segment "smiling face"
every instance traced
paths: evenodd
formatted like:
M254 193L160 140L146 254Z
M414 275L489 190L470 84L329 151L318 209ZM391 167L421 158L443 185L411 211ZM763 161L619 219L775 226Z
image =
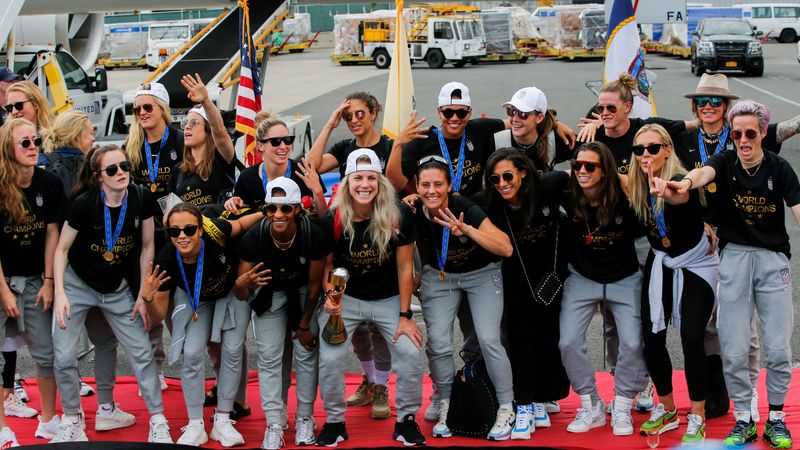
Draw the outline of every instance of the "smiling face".
M12 136L14 144L14 156L17 163L24 167L34 167L37 165L39 153L39 148L35 145L34 140L37 136L35 130L29 125L23 125L17 126L12 132ZM22 141L28 141L28 146L23 148Z
M273 231L277 233L283 233L290 230L290 229L295 222L295 218L300 211L300 205L288 205L292 208L286 212L283 210L287 210L287 205L279 204L267 205L266 214L269 220L270 225ZM285 197L285 194L273 194L273 198Z
M739 115L733 118L731 125L731 132L741 133L741 139L733 139L737 149L737 154L742 162L749 163L756 163L762 157L763 153L761 145L763 139L766 134L766 130L760 130L759 127L758 117L754 115ZM755 137L751 139L747 137L747 132L753 133L755 130Z
M130 173L120 169L119 164L126 160L126 155L120 150L117 150L104 153L100 159L97 176L100 184L109 189L118 191L127 189L130 182ZM117 171L112 175L108 175L106 169L113 165L117 165Z
M693 100L692 100L695 111L703 126L714 126L723 124L727 106L727 100L723 99L722 103L716 107L712 106L711 101L703 101L704 105L699 105Z
M449 105L438 108L438 114L441 121L441 128L445 137L452 139L461 137L471 116L471 110L469 107L462 105ZM460 110L467 111L465 118L459 118L457 114L453 114L449 119L444 115L450 111L458 111Z
M626 122L632 106L630 103L623 103L619 92L601 92L598 97L598 105L605 106L600 113L600 117L606 129L616 129ZM609 106L616 111L611 113Z
M508 202L515 202L522 185L522 181L527 175L527 172L518 170L510 160L501 160L494 166L490 180L493 184L494 189L500 194L502 198ZM508 177L513 177L509 181ZM494 181L498 181L495 185Z
M206 122L202 116L194 111L187 114L186 120L186 124L184 128L184 139L186 147L196 147L205 143L207 139L207 134L205 130L205 124ZM197 125L192 126L193 122Z
M93 133L93 126L91 122L87 119L84 124L82 133L79 136L76 141L73 145L85 153L89 151L94 143L95 139Z
M654 175L658 176L662 169L666 160L671 154L672 150L671 146L667 146L660 134L654 131L647 131L639 134L633 145L640 145L644 147L648 147L654 144L661 144L660 150L654 155L647 150L640 156L635 154L635 157L642 170L647 174L649 168L652 168Z
M512 135L516 138L523 138L527 136L535 136L537 133L537 127L545 118L544 114L538 113L535 111L528 112L526 120L521 118L521 114L512 108L508 108L515 114L509 116L511 124L511 129Z
M181 255L193 255L199 253L200 244L203 230L195 215L187 211L179 211L169 216L169 222L167 226L170 228L184 229L191 226L197 226L197 231L191 236L187 236L185 231L181 232L178 237L170 237L171 242Z
M277 124L267 130L264 139L257 140L257 147L263 154L264 161L270 165L274 165L281 166L287 164L293 147L281 140L278 146L274 146L267 140L271 138L280 138L289 136L289 131L287 127L281 124Z
M163 110L158 104L153 96L145 94L136 96L134 103L134 108L140 107L137 119L143 129L148 130L154 129L163 123ZM152 111L147 111L147 105L150 105Z
M17 91L13 91L7 94L7 98L6 105L13 105L18 103L22 103L22 109L13 108L10 114L13 118L23 118L28 120L37 125L37 120L36 116L37 110L35 104L26 97L23 93Z
M357 99L351 99L349 102L349 107L342 113L342 120L346 122L348 128L354 137L365 136L374 126L374 122L377 115L375 112L370 112L368 106L364 101ZM350 120L346 120L349 116Z
M418 193L421 197L423 203L430 211L436 211L447 206L448 195L453 185L448 181L444 168L432 167L423 170L417 174L417 189Z
M573 165L573 171L581 188L585 190L598 186L604 176L601 161L600 155L594 151L588 150L584 150L577 153L575 160L582 165L577 171ZM588 170L590 165L594 165L594 170L592 171Z
M370 205L377 195L379 187L378 173L368 170L354 171L348 175L349 193L355 203L363 206Z

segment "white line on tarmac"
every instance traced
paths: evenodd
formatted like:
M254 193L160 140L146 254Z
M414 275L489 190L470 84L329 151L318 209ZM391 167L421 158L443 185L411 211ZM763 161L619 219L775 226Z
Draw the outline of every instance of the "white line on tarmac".
M793 101L767 90L763 89L748 82L742 80L738 78L731 77L730 79L751 88L755 90L771 96L778 99L797 107L800 107L800 103Z

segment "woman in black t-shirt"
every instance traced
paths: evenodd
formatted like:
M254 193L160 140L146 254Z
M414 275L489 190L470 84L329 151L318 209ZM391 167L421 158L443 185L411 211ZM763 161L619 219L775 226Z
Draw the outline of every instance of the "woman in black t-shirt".
M11 119L0 130L0 240L0 298L5 314L0 314L0 335L5 335L6 318L15 319L37 367L37 383L40 391L42 410L37 431L52 437L59 428L55 409L56 389L53 369L52 308L54 290L53 261L64 197L62 185L57 177L37 167L39 139L34 125L25 119ZM0 411L0 444L16 443L15 437L6 424L2 409ZM20 401L10 398L5 401Z
M428 353L431 375L437 386L439 398L439 418L433 429L434 437L450 437L451 433L446 423L454 371L452 330L462 295L469 303L479 345L500 404L495 424L487 436L489 440L503 440L509 438L514 422L512 373L508 357L500 341L500 329L503 310L503 285L499 258L512 256L513 249L509 237L492 224L478 205L459 195L452 194L450 166L443 157L432 155L421 159L418 164L416 188L421 198L415 205L415 219L419 237L420 254L423 266L420 298L428 335Z
M209 98L206 87L198 76L184 75L180 83L189 91L188 98L197 105L189 111L181 126L184 132L185 146L183 150L183 161L174 167L169 186L170 192L175 193L181 200L199 207L219 202L220 194L228 192L233 188L235 172L234 162L235 154L233 143L226 129L220 112Z
M100 308L129 358L151 417L148 441L172 443L167 422L163 414L163 406L156 364L146 330L151 325L141 294L140 274L145 271L154 254L152 197L149 191L130 184L131 165L122 149L111 145L89 152L81 172L76 191L80 192L68 210L54 259L55 294L54 311L56 326L53 331L56 376L64 415L55 442L86 440L80 401L76 350L88 309L95 306Z
M651 418L640 427L644 434L676 429L679 421L672 386L672 366L666 344L667 326L670 321L680 331L691 409L687 417L688 426L681 442L688 444L702 442L705 435L705 405L707 365L704 343L705 331L715 305L719 259L705 232L702 214L701 196L698 192L681 194L665 189L665 180L681 180L686 172L675 153L672 141L667 131L659 125L651 124L642 127L634 137L633 155L627 188L630 204L645 226L652 251L648 256L644 271L641 304L645 362L661 402L651 413Z

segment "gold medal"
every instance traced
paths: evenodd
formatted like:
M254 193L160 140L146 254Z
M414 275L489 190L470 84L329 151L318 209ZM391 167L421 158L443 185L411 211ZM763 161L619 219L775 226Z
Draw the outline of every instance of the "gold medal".
M662 237L662 245L666 248L670 247L671 243L668 237L664 236L666 237Z
M110 262L114 260L114 253L110 251L106 251L103 253L103 257L106 261Z
M198 319L198 314L197 312L193 312L192 315L192 321L196 322Z
M712 182L707 185L707 188L708 192L713 193L715 193L717 189L716 184Z
M445 272L444 270L440 270L439 273L439 279L443 281L445 280Z
M150 186L150 188L151 192L155 193L156 192L158 188L156 183L152 183Z

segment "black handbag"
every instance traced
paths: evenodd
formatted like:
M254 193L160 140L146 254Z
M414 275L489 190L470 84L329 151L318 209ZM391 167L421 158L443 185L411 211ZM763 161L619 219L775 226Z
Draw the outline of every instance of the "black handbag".
M556 218L556 234L555 245L554 264L552 272L544 274L534 289L529 278L517 244L514 235L511 225L506 212L504 209L504 213L509 229L509 233L513 243L515 252L519 259L523 273L532 295L535 301L548 307L561 293L563 289L563 281L557 272L557 263L559 236L560 221Z
M449 407L446 423L451 432L458 434L474 436L486 436L493 426L499 406L494 387L489 377L484 359L479 354L466 361L464 367L457 372L453 381Z

